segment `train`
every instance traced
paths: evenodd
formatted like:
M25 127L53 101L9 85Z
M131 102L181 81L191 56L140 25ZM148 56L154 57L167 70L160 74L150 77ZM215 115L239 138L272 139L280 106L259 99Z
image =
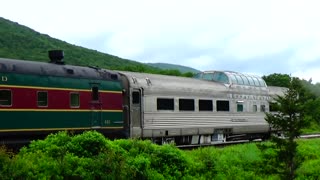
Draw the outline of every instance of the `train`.
M192 78L102 69L97 67L67 65L63 60L63 51L49 51L50 62L39 62L23 60L0 58L0 144L24 142L45 137L49 134L60 131L66 131L77 133L89 130L95 130L100 132L110 139L127 138L149 139L158 144L173 143L177 145L201 145L240 140L267 139L272 132L272 128L265 120L265 113L272 110L271 105L275 97L283 95L287 89L281 87L267 86L265 82L261 77L230 71L203 71Z

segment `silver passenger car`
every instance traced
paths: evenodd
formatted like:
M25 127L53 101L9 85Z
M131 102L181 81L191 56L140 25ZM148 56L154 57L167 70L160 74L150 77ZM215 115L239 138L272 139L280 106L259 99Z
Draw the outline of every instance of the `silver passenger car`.
M277 87L268 87L261 77L226 71L209 71L197 75L196 78L189 78L130 72L119 72L123 75L124 93L124 108L127 115L126 120L129 125L130 137L151 139L155 142L162 144L168 142L174 142L178 145L201 144L207 144L244 139L254 140L253 139L267 138L270 133L270 126L265 120L265 112L269 112L269 103L275 95L282 95L286 89Z

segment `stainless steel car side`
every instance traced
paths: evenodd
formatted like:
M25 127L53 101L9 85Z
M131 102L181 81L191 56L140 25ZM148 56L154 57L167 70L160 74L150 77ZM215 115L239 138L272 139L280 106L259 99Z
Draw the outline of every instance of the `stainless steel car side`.
M178 145L203 144L212 144L212 143L246 139L251 140L256 139L267 138L270 134L270 126L265 120L265 112L269 112L269 102L277 95L282 95L285 89L278 87L267 87L264 81L260 78L254 77L232 72L222 72L218 78L223 79L222 81L212 79L200 78L189 78L140 73L128 72L120 72L123 78L124 90L124 106L128 113L126 117L130 127L130 137L134 137L146 139L151 139L155 142L161 144L169 142L173 142ZM217 72L211 71L212 76ZM236 81L238 77L242 81ZM228 76L222 78L223 75Z

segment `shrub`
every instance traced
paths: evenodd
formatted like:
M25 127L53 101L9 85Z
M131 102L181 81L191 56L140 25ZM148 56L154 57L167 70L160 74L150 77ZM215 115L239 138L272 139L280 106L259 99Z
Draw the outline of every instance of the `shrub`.
M151 168L155 169L158 173L162 174L165 178L170 177L181 178L186 174L188 173L189 167L189 163L186 157L186 154L184 153L180 150L172 145L161 145L163 146L159 146L151 156Z
M208 147L206 148L201 148L193 150L189 152L186 152L190 157L192 160L190 166L190 175L199 178L201 177L206 179L210 179L216 175L217 174L216 169L216 165L218 157L218 151L216 148L212 147Z
M72 153L76 156L81 157L90 157L95 156L102 152L107 148L107 141L103 135L95 131L88 131L81 134L75 136L65 145L68 152Z
M12 168L11 167L12 163L10 158L13 157L13 153L8 151L5 146L0 146L0 179L9 179L8 174L12 174L11 173Z

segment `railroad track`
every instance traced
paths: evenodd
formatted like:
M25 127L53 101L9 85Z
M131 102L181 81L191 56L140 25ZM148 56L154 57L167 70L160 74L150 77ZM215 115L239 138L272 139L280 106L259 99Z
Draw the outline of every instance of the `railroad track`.
M262 142L262 139L258 139L254 140L251 140L253 141L247 140L228 141L224 142L217 142L208 144L204 144L184 145L175 146L178 147L179 149L188 150L189 150L202 147L208 147L212 146L219 147L223 147L232 145L248 143L255 142ZM9 142L3 143L5 142L0 143L0 147L2 145L6 145L7 147L8 148L16 152L18 152L21 147L30 143L31 142L21 141L11 141L8 143ZM298 138L303 139L307 139L320 138L320 133L316 133L312 134L308 134L302 135Z
M304 135L301 135L300 138L303 139L309 139L316 138L320 138L320 134L308 134Z
M186 145L182 145L176 146L180 149L184 149L185 150L203 147L211 147L209 146L222 147L232 145L248 143L253 142L262 142L262 139L256 139L258 140L249 141L251 140L246 140L232 141L220 142L208 144L204 144ZM313 134L305 134L300 136L299 139L307 139L320 138L320 134L316 134L317 133Z

